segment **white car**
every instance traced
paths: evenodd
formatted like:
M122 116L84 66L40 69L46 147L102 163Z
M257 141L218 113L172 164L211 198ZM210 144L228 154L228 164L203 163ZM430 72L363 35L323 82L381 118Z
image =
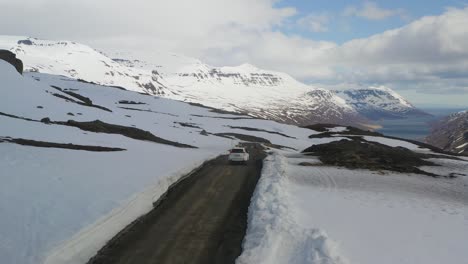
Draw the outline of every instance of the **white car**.
M249 159L249 154L245 148L238 147L230 150L230 155L229 153L228 160L232 163L237 163L235 162L246 163Z

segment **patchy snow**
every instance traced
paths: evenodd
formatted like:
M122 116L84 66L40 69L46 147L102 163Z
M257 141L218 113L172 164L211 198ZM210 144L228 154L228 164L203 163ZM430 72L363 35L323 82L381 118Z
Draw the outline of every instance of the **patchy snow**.
M402 140L393 139L381 137L369 136L363 136L363 139L369 141L375 142L386 145L392 147L403 147L412 150L416 151L419 150L421 151L426 149L421 148L415 144Z
M306 144L306 148L310 146L315 145L325 144L336 141L345 140L350 140L349 138L345 137L333 136L333 137L315 138L311 138L307 145Z
M464 263L468 256L465 246L467 242L468 222L466 216L468 196L466 177L451 179L387 172L383 175L365 170L353 170L324 166L311 157L278 152L269 157L264 170L249 211L249 229L243 245L244 251L236 263L358 263L362 264L425 263ZM326 234L320 239L326 247L319 250L310 230ZM450 163L452 167L465 168L467 163L463 165L452 160L437 161ZM297 164L309 160L319 166L300 166ZM304 256L319 256L322 251L330 254L315 259Z
M0 141L0 248L3 263L38 264L83 263L127 224L151 209L152 203L182 176L208 159L224 153L239 141L213 135L217 133L238 133L265 138L273 143L301 150L313 144L322 144L344 138L340 137L308 139L315 131L246 116L216 113L209 109L163 98L144 95L115 88L80 82L64 76L88 79L143 91L136 81L147 81L147 67L134 67L129 71L121 64L87 47L71 42L38 42L40 46L19 45L15 51L27 58L35 57L25 65L35 65L42 73L27 72L21 77L10 64L0 61L0 113L19 117L0 115L0 139L10 137L52 142L123 148L123 152L95 152L22 146ZM428 264L439 262L445 257L447 261L467 258L460 248L467 242L461 237L466 231L466 221L459 216L466 210L466 176L454 180L392 174L383 176L364 171L355 173L335 168L297 166L302 161L320 165L319 160L291 153L277 152L267 161L249 213L249 231L239 263L361 263L384 263L376 254L392 259L400 250L403 254L393 262L433 259ZM54 121L91 121L96 120L146 130L161 138L198 147L194 150L132 139L121 135L88 132L72 127L25 120L20 118L39 120L46 117ZM267 77L264 81L275 87L263 86L274 98L280 96L288 106L302 104L284 96L284 80L289 80L287 74L274 81L267 71L259 71ZM110 112L76 103L56 96L79 100L64 92L54 89L51 85L90 98L94 104L108 108ZM220 82L234 88L241 85L244 75L233 78L221 78L218 84L205 84L206 91L217 88ZM418 149L408 142L366 136L367 140ZM253 92L250 86L242 90L256 95L248 103L256 107L272 101L258 101L262 93ZM372 239L383 240L387 229L392 232L379 248L371 252L365 251L366 247L375 249ZM183 78L197 94L198 79L200 75ZM320 103L322 96L304 98L302 106L310 106L311 101ZM405 226L402 217L409 209L416 209L408 213L410 226ZM403 245L409 242L416 257L412 258ZM14 44L16 39L2 39L0 46ZM80 71L65 63L61 59L76 62ZM426 256L419 256L424 245L432 252ZM235 71L251 71L254 66L244 65ZM290 108L288 115L300 115L300 109ZM209 100L219 106L219 97L208 96ZM198 70L213 70L204 65L195 65ZM120 104L121 100L134 101L142 104ZM262 131L252 131L231 127L250 127ZM180 74L188 68L173 65ZM299 83L294 92L308 88ZM445 247L434 248L436 239ZM232 73L235 69L223 68L224 73ZM413 228L417 221L428 222ZM244 97L234 94L236 101ZM171 90L163 96L171 97ZM78 49L78 54L67 54ZM434 230L427 232L429 224ZM55 51L58 45L63 51ZM63 75L50 75L46 72ZM450 257L447 250L453 251Z
M345 132L349 130L345 127L336 126L338 127L328 128L327 127L328 132L338 133L343 132Z
M24 146L0 141L0 215L0 254L2 263L38 264L84 263L114 235L132 221L152 208L152 204L168 187L182 176L207 160L224 153L239 141L202 133L221 133L232 132L261 137L269 140L273 143L299 149L309 141L310 130L265 120L252 119L244 116L219 114L204 108L180 102L98 85L83 83L65 77L38 73L18 74L13 67L0 60L0 79L2 83L0 94L0 113L22 117L16 118L0 115L0 140L6 137L21 138L49 142L122 148L127 150L118 152L96 152ZM195 149L178 148L168 145L132 139L121 135L89 132L73 127L24 120L20 118L39 120L46 117L54 121L92 121L98 119L104 122L143 129L165 139L199 147ZM112 112L71 102L52 95L56 94L77 100L72 96L51 87L50 84L90 98L94 104L109 108ZM249 127L286 134L294 138L263 132L232 129L228 126ZM122 100L144 103L138 105L118 104ZM120 108L127 107L143 111ZM189 123L194 127L183 126Z
M424 166L420 167L421 170L436 174L437 175L450 177L451 175L454 176L463 177L468 183L468 162L462 160L458 160L442 158L431 158L427 160L439 165L440 166Z

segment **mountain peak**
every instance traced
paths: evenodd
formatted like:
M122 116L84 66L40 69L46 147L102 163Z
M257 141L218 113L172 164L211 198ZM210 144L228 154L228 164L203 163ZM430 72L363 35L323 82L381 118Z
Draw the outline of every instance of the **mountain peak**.
M255 66L249 63L244 63L240 65L237 67L243 69L248 70L256 70L260 69Z

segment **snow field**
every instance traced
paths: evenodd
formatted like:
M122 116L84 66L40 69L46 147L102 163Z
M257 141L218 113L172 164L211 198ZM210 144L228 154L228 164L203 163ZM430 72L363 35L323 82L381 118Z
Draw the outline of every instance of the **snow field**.
M244 252L236 263L358 263L362 264L381 263L385 264L396 263L464 263L468 256L465 246L467 241L468 221L466 214L468 207L467 176L454 179L436 178L420 175L385 172L381 173L364 170L352 170L322 165L316 158L283 152L276 152L268 158L249 210L249 228L244 243ZM438 162L454 171L466 168L467 163L443 159ZM298 166L302 162L307 162L316 166ZM320 256L319 252L328 252L328 255L315 258L310 256ZM322 248L318 247L319 241L325 241ZM282 206L273 207L265 204Z

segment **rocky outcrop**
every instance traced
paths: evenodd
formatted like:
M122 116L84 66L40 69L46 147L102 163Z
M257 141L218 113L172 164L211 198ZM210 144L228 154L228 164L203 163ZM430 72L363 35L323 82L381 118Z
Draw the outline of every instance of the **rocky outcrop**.
M21 74L23 73L23 63L20 59L16 58L16 54L12 53L11 51L5 50L0 50L0 59L5 61L9 63L15 67L17 71Z
M432 124L431 134L425 138L425 142L445 150L448 151L461 154L468 154L468 111L464 111L455 113L443 118Z

